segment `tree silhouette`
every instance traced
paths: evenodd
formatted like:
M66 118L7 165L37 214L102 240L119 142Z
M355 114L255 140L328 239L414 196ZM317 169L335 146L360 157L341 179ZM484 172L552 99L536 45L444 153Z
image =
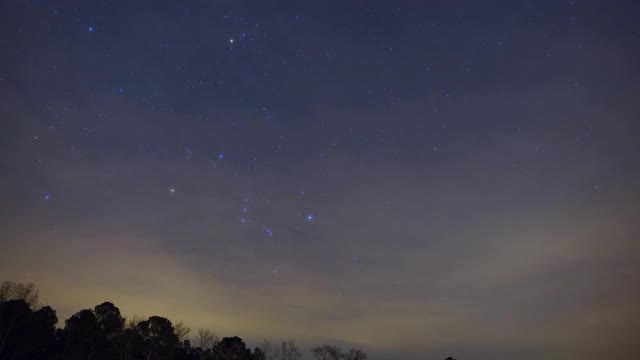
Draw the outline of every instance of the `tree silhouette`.
M123 360L128 360L132 359L135 353L136 347L141 345L143 341L141 336L137 328L138 321L134 320L130 320L121 333L117 336L111 341L116 350L118 355L118 359Z
M31 357L33 359L40 358L44 359L58 353L56 334L56 325L58 321L55 310L48 306L45 306L32 313L32 320L29 327L26 330L30 332L30 336L28 337L30 345L34 350Z
M38 304L39 294L37 289L33 283L23 284L10 281L5 281L0 284L0 303L12 300L22 300L26 302L29 306L29 307L33 308Z
M199 348L194 348L191 344L190 340L186 339L180 343L176 351L175 358L177 360L200 360L201 356Z
M56 352L56 331L55 326L58 320L55 311L47 306L36 311L32 311L28 303L23 300L10 300L0 302L0 360L45 359L49 357L53 357Z
M137 327L142 338L142 354L144 354L144 359L148 360L152 359L163 360L173 359L178 343L178 339L174 332L174 328L169 320L165 318L157 316L152 316L147 320L140 322Z
M94 313L101 329L109 341L122 333L124 327L125 319L121 316L119 308L110 302L105 302L94 307Z
M196 359L202 360L211 359L213 358L213 353L212 349L219 341L215 333L207 329L199 329L197 341L198 346L193 351L198 355Z
M345 353L338 347L330 345L325 344L320 346L314 347L310 350L315 360L367 360L367 354L360 349L351 349Z
M360 349L350 349L349 352L343 354L343 359L346 360L367 360L368 357L366 353Z
M325 344L324 345L311 348L311 352L315 360L341 360L342 356L343 356L342 351L338 347Z
M252 360L266 360L266 355L264 351L259 347L256 347L252 355Z
M168 319L155 315L146 319L135 317L128 320L123 317L119 308L110 302L104 302L91 309L84 309L66 319L64 329L55 328L58 321L55 310L47 306L35 310L38 298L35 286L4 281L0 287L0 360L177 360L301 360L302 355L294 340L283 341L276 347L266 340L262 346L251 351L242 339L236 336L226 337L220 341L211 330L200 329L194 340L197 346L193 346L188 336L191 330L180 321L174 327ZM361 349L351 349L346 353L336 346L323 345L310 349L315 360L367 360L367 355Z
M64 354L66 359L90 359L94 360L99 359L108 359L113 357L106 334L103 330L93 310L85 309L75 314L65 322L64 335L65 346L64 347Z
M274 348L275 360L300 360L302 356L294 340L291 339L285 342L282 342L280 346Z
M190 328L185 325L182 321L181 321L174 325L174 332L178 339L178 342L181 343L184 341L189 334L191 330Z
M131 351L127 348L127 344L132 345L130 341L127 341L135 334L125 333L128 329L125 329L125 320L122 316L118 307L116 307L112 302L105 302L94 307L94 312L99 326L112 348L111 355L115 358L116 354L118 359L125 360L131 358Z
M252 356L251 352L246 346L242 339L236 336L232 337L226 337L221 340L213 349L214 357L218 360L251 360Z

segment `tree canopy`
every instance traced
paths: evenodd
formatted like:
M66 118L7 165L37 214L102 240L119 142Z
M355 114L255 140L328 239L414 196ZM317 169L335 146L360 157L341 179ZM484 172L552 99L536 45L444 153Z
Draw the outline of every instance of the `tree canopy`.
M64 328L57 328L58 320L55 310L48 306L38 307L38 292L33 284L22 284L6 281L0 285L0 360L191 360L301 360L303 355L294 340L283 341L276 346L267 341L252 351L240 337L234 336L218 338L212 330L199 329L194 337L189 338L190 330L182 321L174 324L167 318L159 316L126 319L121 313L119 308L110 302L104 302L91 309L80 310L64 321ZM310 352L314 360L367 360L367 354L361 349L350 349L345 351L334 345L324 344L310 348ZM444 360L456 360L449 357Z

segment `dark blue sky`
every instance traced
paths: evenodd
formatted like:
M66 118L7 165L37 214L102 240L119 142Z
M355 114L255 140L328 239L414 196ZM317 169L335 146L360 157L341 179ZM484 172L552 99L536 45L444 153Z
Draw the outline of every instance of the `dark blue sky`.
M639 124L640 28L637 24L638 3L627 1L8 1L0 3L0 252L0 277L38 284L42 301L56 308L62 320L77 310L110 300L126 314L160 315L248 340L296 338L303 345L325 342L361 346L377 359L439 359L448 354L464 359L601 359L637 359L640 354L633 330L640 326L638 244Z

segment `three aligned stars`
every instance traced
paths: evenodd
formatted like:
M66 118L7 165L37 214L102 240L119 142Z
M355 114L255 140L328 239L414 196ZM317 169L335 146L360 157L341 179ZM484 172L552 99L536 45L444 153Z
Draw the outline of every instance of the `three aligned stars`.
M246 197L242 199L243 205L241 212L240 223L247 224L252 222L249 216L251 202L249 198ZM271 226L267 225L262 225L262 229L268 237L273 237L274 232ZM315 222L316 218L315 214L311 213L307 213L304 217L304 221L308 223ZM177 191L176 187L170 186L167 191L171 194L175 194ZM44 199L48 201L51 199L50 195L46 194ZM300 214L297 215L300 216Z
M243 204L239 220L240 224L249 224L253 222L250 216L251 203L248 198L243 198ZM251 33L243 32L226 39L229 45L236 45L243 41L252 39L253 38ZM298 217L302 219L304 223L311 223L316 220L316 216L312 211L307 213L298 213ZM267 237L274 237L274 232L272 227L266 224L260 225L260 227ZM87 24L86 31L90 33L95 33L97 29L95 24ZM178 193L178 189L173 185L168 188L169 195L175 195ZM221 152L214 156L219 160L225 160L225 154ZM46 193L43 197L46 202L52 200L52 196ZM192 151L188 148L185 152L187 158L191 158ZM300 15L295 15L295 22L300 22L302 18ZM117 91L121 93L125 91L124 87L118 87ZM301 196L305 193L304 192L300 192Z

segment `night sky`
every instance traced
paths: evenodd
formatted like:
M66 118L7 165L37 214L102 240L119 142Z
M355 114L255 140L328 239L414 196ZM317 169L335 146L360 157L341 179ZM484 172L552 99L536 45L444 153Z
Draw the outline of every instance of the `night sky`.
M373 359L441 359L450 354L460 359L640 359L637 335L640 319L640 52L639 4L635 1L87 1L4 0L0 6L0 278L37 284L42 302L56 308L60 319L108 299L128 315L161 315L196 328L207 327L222 336L239 335L249 343L294 338L304 347L324 342L363 347Z

